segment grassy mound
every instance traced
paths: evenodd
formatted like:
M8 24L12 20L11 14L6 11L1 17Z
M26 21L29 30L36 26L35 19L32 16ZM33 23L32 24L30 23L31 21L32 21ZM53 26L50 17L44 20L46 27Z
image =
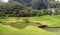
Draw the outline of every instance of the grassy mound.
M22 21L23 23L23 19L28 18L30 22L37 22L48 25L49 26L60 26L60 15L52 16L50 16L46 15L48 16L35 17L20 17L19 19L15 17L11 17L3 19L0 19L0 35L60 35L60 34L56 34L51 32L48 32L42 29L38 28L35 26L37 24L33 23L27 23L29 24L21 23Z
M28 18L30 22L39 22L47 25L54 26L60 26L60 15L52 16L48 16L47 14L47 16L35 17L20 17L19 19L15 17L9 17L5 19L0 19L0 21L1 21L4 22L2 21L7 22L23 22L23 19Z
M60 26L60 15L55 15L57 16L48 16L36 17L32 17L30 20L34 22L39 22L47 25L54 26Z
M18 29L11 27L7 25L4 25L0 24L0 35L60 35L58 34L57 34L49 32L46 31L41 29L34 26L28 25L30 26L28 26L24 29Z

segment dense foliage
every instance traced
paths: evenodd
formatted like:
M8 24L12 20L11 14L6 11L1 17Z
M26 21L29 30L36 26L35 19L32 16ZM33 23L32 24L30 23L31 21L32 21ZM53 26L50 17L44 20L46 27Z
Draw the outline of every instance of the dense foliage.
M0 16L12 16L10 17L15 16L17 17L18 16L27 16L29 11L31 10L31 8L26 6L26 5L21 4L17 2L14 2L10 3L1 3L0 6Z
M44 2L41 2L42 0L37 0L36 1L34 0L31 2L32 5L31 6L28 6L26 4L22 4L18 2L12 2L11 1L6 3L0 3L0 17L29 17L29 16L42 16L42 15L52 15L52 14L55 14L56 15L56 14L59 14L60 12L57 11L60 9L60 3L56 2L49 3L49 5L48 5L48 2L45 1ZM52 13L52 11L51 10L49 11L48 9L50 9L50 8L57 8L56 11L54 13ZM44 6L41 8L41 6ZM39 2L38 1L39 1ZM46 2L46 3L45 2ZM48 5L48 6L47 6Z
M2 16L11 17L13 16L16 17L24 16L22 17L29 16L34 16L39 15L43 15L42 12L38 12L41 10L33 9L30 5L29 7L25 5L21 4L17 2L10 2L12 3L9 2L7 3L1 3L0 6L0 18L1 16L4 17ZM38 14L39 13L41 14Z

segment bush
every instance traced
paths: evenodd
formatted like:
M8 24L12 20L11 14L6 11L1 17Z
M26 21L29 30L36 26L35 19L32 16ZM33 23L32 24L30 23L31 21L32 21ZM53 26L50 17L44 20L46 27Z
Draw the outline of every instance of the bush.
M48 10L37 10L36 15L37 16L49 15L48 14Z

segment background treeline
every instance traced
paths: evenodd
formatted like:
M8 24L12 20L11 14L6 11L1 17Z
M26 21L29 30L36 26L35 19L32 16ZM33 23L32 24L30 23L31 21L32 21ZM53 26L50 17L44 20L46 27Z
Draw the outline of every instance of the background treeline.
M51 15L52 13L52 11L48 11L49 8L56 8L60 9L60 3L56 2L51 3L47 6L45 8L45 4L43 8L40 7L41 4L38 2L35 1L31 3L33 4L29 6L25 5L27 4L22 4L18 2L12 2L4 3L0 3L0 17L23 17L36 16L49 15ZM59 14L59 11L58 13L56 9L56 12L54 14ZM35 3L34 4L34 2L35 2Z
M1 3L0 6L0 17L25 17L32 16L36 16L47 15L48 14L47 10L43 10L33 9L32 6L28 6L21 4L17 2L14 2L10 3Z

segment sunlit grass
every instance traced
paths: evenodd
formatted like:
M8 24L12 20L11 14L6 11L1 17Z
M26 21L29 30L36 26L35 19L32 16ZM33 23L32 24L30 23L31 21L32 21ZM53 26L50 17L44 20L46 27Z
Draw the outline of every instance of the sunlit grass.
M60 15L52 16L47 16L49 15L45 16L35 17L18 17L20 18L14 17L9 17L5 19L0 19L0 21L1 21L4 22L2 21L7 22L23 22L23 19L28 18L30 22L39 22L45 24L52 26L60 26Z
M11 27L7 25L1 25L0 23L0 35L58 35L60 34L51 33L53 32L48 32L39 28L38 28L35 26L30 25L28 26L24 29L18 29Z
M2 25L2 23L0 23L0 35L60 35L60 34L56 34L52 32L48 32L42 29L37 27L36 25L35 27L35 23L31 23L25 24L20 22L24 22L24 19L27 18L28 18L30 22L37 22L48 25L49 26L60 26L60 15L52 16L47 16L49 15L45 16L35 17L18 17L20 18L14 17L9 17L4 19L0 19L0 22L5 22L10 23L10 22L13 23L11 27L11 24L9 25ZM20 28L15 28L18 27ZM15 24L14 25L14 23L15 23ZM14 26L16 27L13 27ZM21 28L22 28L22 29L21 30Z
M37 22L35 21L45 24L52 26L60 26L60 15L52 16L50 16L46 15L48 16L37 17L33 17L29 20L33 21Z

